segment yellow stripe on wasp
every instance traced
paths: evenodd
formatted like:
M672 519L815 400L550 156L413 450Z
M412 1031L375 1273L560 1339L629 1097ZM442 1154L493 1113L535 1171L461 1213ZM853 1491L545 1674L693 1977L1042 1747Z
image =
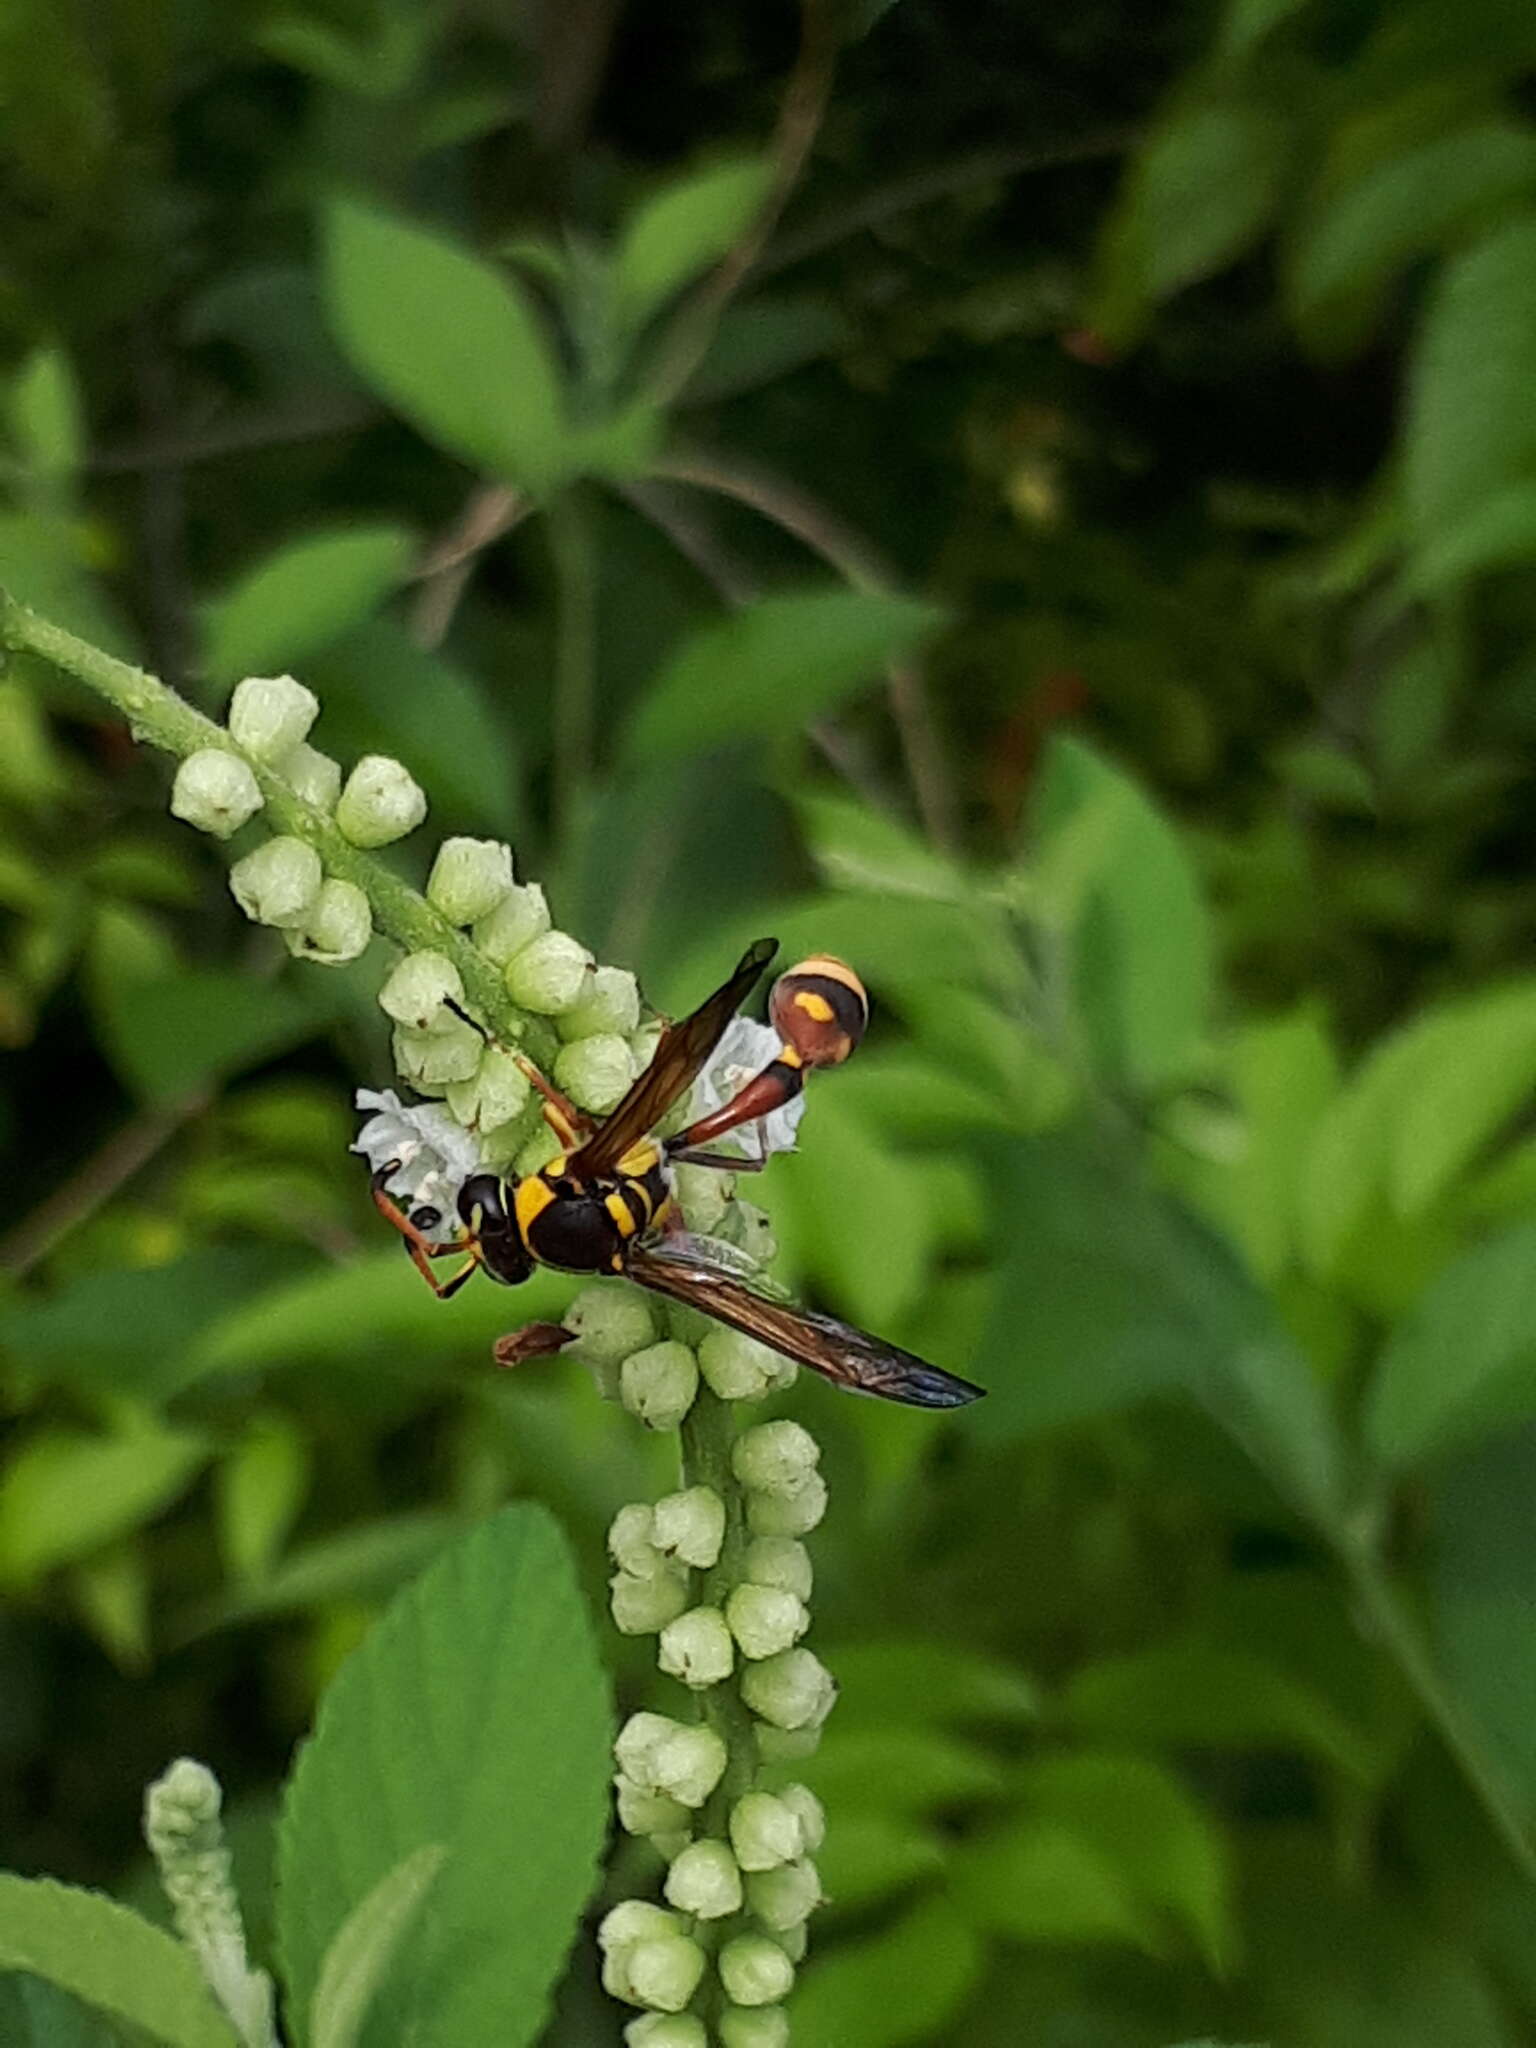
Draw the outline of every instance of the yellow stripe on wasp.
M728 1250L686 1235L671 1191L670 1166L685 1161L740 1172L763 1163L709 1150L718 1139L790 1102L816 1068L841 1064L858 1047L868 1020L868 996L853 969L830 955L812 956L778 977L769 996L769 1016L781 1042L775 1055L731 1100L666 1140L654 1137L656 1127L702 1072L729 1023L773 957L777 942L763 938L748 948L731 977L688 1017L665 1028L651 1063L609 1117L595 1125L522 1059L562 1151L534 1176L472 1173L458 1192L458 1230L440 1242L432 1234L442 1222L436 1210L405 1212L386 1190L400 1163L388 1160L373 1176L373 1198L436 1293L448 1298L479 1269L501 1284L520 1285L539 1264L577 1273L618 1274L750 1335L844 1388L923 1408L954 1407L978 1398L983 1389L835 1318L779 1299ZM556 1326L536 1325L497 1344L502 1363L560 1348L570 1335ZM467 1262L440 1284L432 1262L455 1254Z

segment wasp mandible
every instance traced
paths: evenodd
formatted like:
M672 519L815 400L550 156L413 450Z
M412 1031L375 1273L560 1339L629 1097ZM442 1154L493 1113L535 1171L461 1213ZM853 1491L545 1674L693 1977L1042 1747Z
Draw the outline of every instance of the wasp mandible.
M373 1175L373 1201L402 1236L419 1271L440 1297L449 1298L479 1269L503 1285L519 1285L541 1264L574 1273L619 1275L749 1335L843 1388L915 1406L946 1409L973 1401L985 1390L832 1316L779 1300L735 1247L685 1232L673 1192L673 1166L687 1162L739 1173L764 1163L710 1149L718 1140L793 1100L813 1070L842 1063L860 1043L868 1018L868 996L853 969L831 956L814 956L795 965L772 985L768 1014L781 1043L773 1057L731 1100L666 1139L654 1135L661 1121L695 1084L727 1027L776 953L777 941L761 938L748 948L730 977L684 1020L666 1025L651 1063L608 1117L594 1124L519 1055L519 1063L544 1099L544 1115L562 1150L535 1175L472 1172L457 1192L458 1232L440 1242L432 1237L443 1221L436 1209L403 1210L386 1186L401 1162L390 1159ZM559 1348L570 1336L552 1325L536 1325L496 1346L502 1362ZM437 1280L431 1262L457 1254L466 1261L445 1283Z

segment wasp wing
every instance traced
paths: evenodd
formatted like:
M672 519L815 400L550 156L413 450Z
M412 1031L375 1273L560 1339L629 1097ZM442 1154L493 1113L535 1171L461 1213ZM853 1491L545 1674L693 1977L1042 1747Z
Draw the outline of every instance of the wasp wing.
M640 1285L688 1305L811 1368L841 1388L909 1405L934 1409L958 1407L979 1398L985 1390L831 1316L771 1298L743 1273L730 1271L711 1257L666 1241L633 1251L625 1263L625 1274Z
M752 943L730 978L687 1018L666 1027L651 1063L592 1137L568 1158L565 1170L574 1178L585 1179L612 1173L627 1152L654 1129L669 1108L689 1089L705 1065L728 1024L752 990L777 949L777 940L764 938Z

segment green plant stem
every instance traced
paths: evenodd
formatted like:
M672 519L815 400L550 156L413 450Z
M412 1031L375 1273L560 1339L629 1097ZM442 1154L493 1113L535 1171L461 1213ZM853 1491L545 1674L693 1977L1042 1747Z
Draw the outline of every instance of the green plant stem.
M699 1603L723 1608L730 1591L740 1582L748 1536L745 1493L735 1475L731 1455L737 1429L732 1405L702 1383L681 1429L683 1487L709 1486L725 1506L725 1533L716 1565L703 1578ZM700 1835L723 1841L729 1839L729 1816L734 1803L753 1786L759 1763L752 1715L742 1698L736 1670L730 1677L700 1693L701 1718L720 1736L727 1753L726 1771L700 1814ZM711 1955L738 1929L738 1917L696 1923L692 1934ZM706 2001L716 2000L719 1987L711 1970L699 1995Z
M556 585L556 634L554 738L554 817L556 844L565 852L580 824L593 769L597 646L597 569L590 509L576 489L567 490L551 501L546 514Z
M470 1003L501 1038L519 1041L532 1059L545 1066L552 1061L557 1044L551 1027L513 1006L497 968L414 888L373 855L350 844L329 816L300 799L280 774L236 745L227 730L198 711L157 677L111 655L37 614L0 590L0 647L45 659L107 700L128 720L134 736L181 758L214 746L246 760L263 794L266 817L282 831L314 847L328 874L353 883L367 895L378 927L408 951L434 950L447 956L459 971Z
M1334 1545L1366 1624L1400 1670L1426 1716L1447 1747L1502 1843L1525 1876L1536 1879L1536 1854L1518 1800L1500 1765L1488 1752L1485 1740L1440 1674L1420 1626L1365 1535L1350 1535Z

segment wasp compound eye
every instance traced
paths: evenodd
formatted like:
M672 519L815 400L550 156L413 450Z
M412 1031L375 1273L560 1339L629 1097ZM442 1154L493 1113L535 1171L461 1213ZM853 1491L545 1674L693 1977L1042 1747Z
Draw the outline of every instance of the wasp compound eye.
M868 998L862 982L850 967L833 956L814 956L798 963L774 983L769 1000L770 1017L775 1028L808 1068L841 1064L859 1045L868 1021Z

